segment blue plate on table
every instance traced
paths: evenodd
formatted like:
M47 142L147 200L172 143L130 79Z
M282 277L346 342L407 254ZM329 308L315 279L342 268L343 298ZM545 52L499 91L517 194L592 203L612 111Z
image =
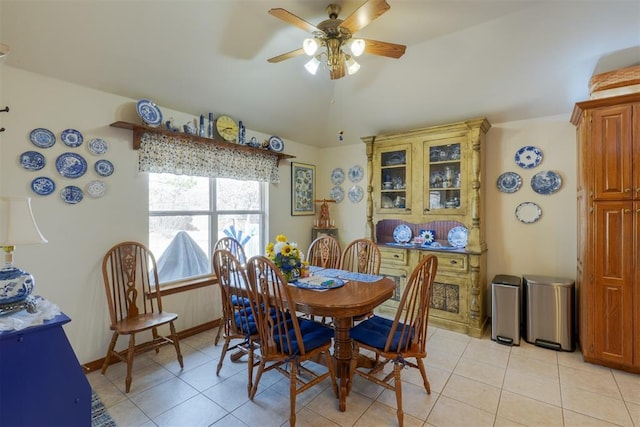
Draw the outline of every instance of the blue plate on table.
M61 175L68 178L78 178L86 173L87 169L87 163L85 159L80 155L75 153L68 152L60 155L56 160L56 168Z
M31 183L31 187L34 192L39 195L45 196L51 194L56 189L55 183L53 180L47 177L42 176L34 179Z
M311 283L306 283L303 281L297 280L291 283L296 287L304 289L321 290L326 290L335 289L344 286L345 281L337 278L325 278L327 283L321 283L317 284ZM308 279L313 279L315 276L312 276Z

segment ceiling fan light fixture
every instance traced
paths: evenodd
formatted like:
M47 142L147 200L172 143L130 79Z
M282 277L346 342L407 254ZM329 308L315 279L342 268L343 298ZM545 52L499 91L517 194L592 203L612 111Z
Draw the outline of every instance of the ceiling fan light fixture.
M346 44L349 50L354 57L358 57L362 55L364 53L366 45L365 41L362 39L352 39L354 38L347 40Z
M308 38L303 41L303 49L306 55L311 56L313 56L317 51L319 47L319 44L317 40L313 38Z
M310 74L314 75L316 74L320 64L321 63L317 57L314 57L309 61L305 64L306 71L307 70Z
M356 62L352 56L347 56L346 62L347 70L348 75L352 75L358 72L360 68L360 64Z

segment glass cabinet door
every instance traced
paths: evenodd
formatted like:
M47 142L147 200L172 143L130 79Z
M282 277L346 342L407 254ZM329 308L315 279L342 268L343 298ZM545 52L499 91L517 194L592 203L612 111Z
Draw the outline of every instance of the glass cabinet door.
M380 151L374 164L377 166L374 176L374 188L380 190L373 194L379 194L379 199L374 201L376 211L382 213L390 213L407 214L411 212L411 146L407 145L399 146L397 145Z
M461 142L441 143L436 142L425 145L425 162L428 166L424 176L424 186L426 190L423 200L425 211L442 214L459 214L464 210L466 202L463 189L466 188L465 177L462 159L462 146Z

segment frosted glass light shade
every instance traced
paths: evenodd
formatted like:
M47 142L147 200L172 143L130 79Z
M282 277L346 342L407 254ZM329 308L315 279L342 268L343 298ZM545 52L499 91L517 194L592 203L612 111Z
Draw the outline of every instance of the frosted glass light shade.
M358 57L362 55L364 53L366 45L365 41L362 39L351 39L350 48L351 52L353 56Z
M306 55L311 56L312 56L317 52L319 45L317 41L312 38L308 38L303 41L303 49Z
M316 74L320 64L320 61L315 57L308 61L305 65L305 67L310 74L314 75Z
M360 65L351 57L349 56L346 61L347 71L349 75L353 75L354 74L360 69Z

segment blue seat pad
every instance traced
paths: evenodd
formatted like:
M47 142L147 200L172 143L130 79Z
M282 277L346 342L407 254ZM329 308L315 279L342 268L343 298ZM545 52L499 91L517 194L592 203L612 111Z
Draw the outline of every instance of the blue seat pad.
M370 318L360 323L349 331L352 339L383 351L390 332L394 321L374 315ZM391 344L390 351L397 351L402 335L403 324L399 323ZM410 335L413 339L414 330L410 330ZM406 337L404 341L406 344Z
M248 335L252 335L257 334L258 330L257 331L256 321L254 316L250 308L237 310L234 314L235 323L241 327L244 333Z
M326 326L308 319L298 318L301 333L304 344L305 351L308 352L329 342L335 333L332 328ZM279 349L282 352L293 355L300 353L300 346L297 340L296 341L295 331L291 325L288 330L291 344L291 348L289 350L286 338L283 340L285 348ZM275 339L279 346L280 338L279 332L280 328L276 327ZM290 324L291 320L288 321Z

